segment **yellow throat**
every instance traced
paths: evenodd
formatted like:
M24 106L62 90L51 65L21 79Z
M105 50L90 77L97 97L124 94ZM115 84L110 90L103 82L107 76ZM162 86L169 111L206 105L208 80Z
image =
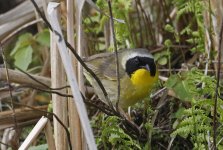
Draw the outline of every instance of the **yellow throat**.
M137 95L140 97L145 97L147 93L148 95L149 93L149 92L152 88L155 82L156 83L158 79L158 73L157 71L155 76L151 76L149 71L145 69L139 69L137 70L132 74L131 79L132 83L135 87Z

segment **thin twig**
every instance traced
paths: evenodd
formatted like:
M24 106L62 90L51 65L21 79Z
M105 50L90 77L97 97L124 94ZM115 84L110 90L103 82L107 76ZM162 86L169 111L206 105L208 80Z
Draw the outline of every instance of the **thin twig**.
M28 73L24 71L20 68L18 66L14 65L14 67L23 73L36 82L42 85L48 89L53 90L61 90L66 88L70 88L70 86L68 85L60 87L54 88L49 87L48 85L38 80L34 77Z
M213 124L213 133L214 131L213 138L213 149L215 150L217 149L216 144L217 132L216 134L217 128L217 103L218 97L219 93L218 95L219 85L220 78L221 62L220 64L221 60L221 50L223 31L223 19L222 19L220 32L219 36L219 40L218 55L218 64L217 75L217 79L215 93L214 108Z
M141 22L140 13L138 7L138 0L135 0L136 4L137 16L139 25L140 37L140 47L143 46L143 33L142 28L143 30Z
M20 68L18 66L14 65L15 68L19 70L19 71L23 73L36 82L42 85L47 88L48 88L50 87L46 84L42 82L41 82L34 77L28 73L24 71Z
M138 4L142 14L142 18L144 23L145 30L145 34L146 42L149 43L150 43L150 40L149 36L151 36L152 38L151 38L153 41L153 37L152 34L153 33L147 33L152 30L149 29L150 26L146 25L149 24L148 21L147 17L148 19L148 17L143 7L142 6L141 1L139 0L140 1L135 0L137 1L136 4L136 8L137 6L137 2ZM144 45L145 44L141 45L144 46ZM152 35L149 35L150 34ZM154 42L153 43L154 45Z
M8 147L13 147L11 145L4 143L1 141L0 140L0 144L4 145Z
M167 91L164 91L164 92L160 100L157 105L157 107L152 118L151 122L151 126L154 127L155 121L157 118L159 111L159 110L163 105L164 107L164 102L165 104L167 93L168 95ZM152 129L148 134L148 142L150 149L151 147L152 133Z
M153 24L150 17L145 11L142 6L141 1L138 2L138 3L141 9L142 13L143 15L144 13L145 20L147 24L144 25L148 27L147 28L149 31L152 43L152 45L156 45L157 44L156 39L154 33Z
M15 126L15 131L17 134L17 119L16 119L14 107L13 100L12 90L10 84L10 80L9 76L8 69L5 56L4 53L4 52L1 42L0 43L0 52L2 53L2 57L4 62L6 74L7 81L9 90L10 98L11 105L12 111L13 112L12 115L14 120Z
M113 41L115 53L116 63L116 72L118 85L117 86L118 91L117 96L116 109L118 112L118 106L120 99L120 79L119 66L119 62L118 55L117 46L115 34L114 28L114 24L112 10L111 2L112 1L108 0L109 12L111 17L110 18L111 27L112 31Z
M39 19L29 22L26 24L20 27L8 35L7 35L2 41L3 46L9 39L18 33L22 30L30 26L43 21L42 19Z
M73 95L64 94L50 89L49 90L45 89L44 89L30 85L21 85L23 86L16 87L16 89L23 88L30 88L40 91L50 93L56 94L63 97L73 97Z
M51 31L53 31L52 27L45 16L41 11L38 6L34 0L31 0L31 1L35 8L38 13L43 20L45 24L46 24L48 28L50 28Z

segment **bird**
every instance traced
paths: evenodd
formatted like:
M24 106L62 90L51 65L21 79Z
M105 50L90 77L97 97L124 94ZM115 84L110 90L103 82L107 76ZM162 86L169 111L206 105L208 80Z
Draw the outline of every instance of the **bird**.
M119 101L118 106L124 110L128 109L129 106L133 106L136 103L142 101L145 97L149 95L155 84L157 83L159 74L157 67L155 63L154 58L150 52L146 49L142 48L136 48L134 49L126 49L118 50L119 69L120 85L120 97ZM114 52L104 52L106 53L101 53L93 55L85 59L84 61L88 67L93 71L100 80L108 94L108 97L114 106L117 102L118 85L116 65L116 56ZM103 93L102 90L94 78L84 69L84 75L94 89L95 93L98 95L99 99L106 103L107 103L106 98Z

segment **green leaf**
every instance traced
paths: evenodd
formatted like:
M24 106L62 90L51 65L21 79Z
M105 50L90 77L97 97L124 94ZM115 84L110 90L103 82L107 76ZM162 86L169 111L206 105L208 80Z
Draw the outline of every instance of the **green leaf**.
M38 41L41 45L50 47L50 35L49 30L43 30L43 31L37 34L36 37L37 43Z
M175 75L170 76L165 85L167 88L172 89L176 84L176 83L180 81L180 79L178 75L177 74Z
M189 91L190 87L189 87L187 82L183 80L177 75L172 75L168 80L166 84L166 87L173 90L178 98L182 100L190 100L192 98L192 94Z
M98 30L99 33L102 29L103 30L105 23L110 19L106 16L102 16L101 20L100 21L100 26Z
M172 44L171 40L167 39L168 40L165 40L164 44L166 47L170 47Z
M177 95L179 99L184 100L190 100L192 97L190 92L189 91L189 87L186 82L182 81L183 82L178 82L176 85L173 89L176 94Z
M31 44L32 42L32 34L28 33L26 33L21 35L20 35L17 42L16 41L16 45L12 51L11 50L10 56L16 55L15 54L20 48L25 47Z
M180 119L184 114L185 108L184 107L180 107L176 113L174 113L175 118L176 118Z
M198 31L193 31L192 34L194 37L199 37L200 35Z
M157 61L161 56L161 54L160 53L156 53L154 56L154 60Z
M173 26L172 26L169 24L168 23L165 27L165 30L171 33L174 33L174 29Z
M158 64L162 65L166 65L168 61L167 57L160 57L162 58L158 59Z
M15 59L15 65L19 67L20 68L25 71L27 70L29 65L32 61L32 56L33 50L31 46L30 45L25 47L24 47L17 50L17 52L14 57Z
M166 50L167 51L164 51L160 53L162 57L163 56L169 56L170 55L170 51Z

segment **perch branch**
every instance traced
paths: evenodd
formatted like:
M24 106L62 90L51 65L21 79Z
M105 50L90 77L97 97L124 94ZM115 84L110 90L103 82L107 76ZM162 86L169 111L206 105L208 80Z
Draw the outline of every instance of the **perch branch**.
M33 85L31 86L42 88L46 86L39 83L43 83L49 86L51 83L49 78L36 75L29 75L29 77L27 77L27 74L22 73L15 70L9 69L8 70L8 74L10 79L10 83L11 82L22 84L26 84ZM5 80L6 82L7 78L5 70L4 72L5 68L0 68L0 80ZM36 82L37 81L39 82Z

